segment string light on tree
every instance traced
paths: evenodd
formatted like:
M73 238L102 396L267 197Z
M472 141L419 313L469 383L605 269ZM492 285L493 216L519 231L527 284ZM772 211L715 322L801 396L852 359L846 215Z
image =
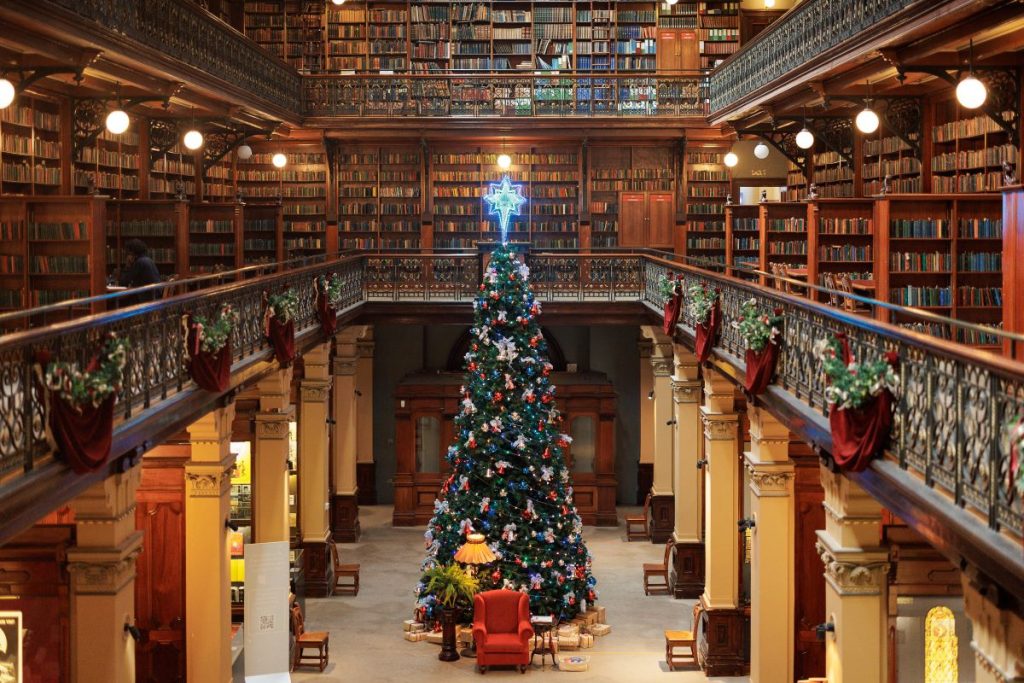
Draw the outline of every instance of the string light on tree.
M489 184L489 193L483 198L490 206L489 214L498 216L501 233L501 240L503 244L507 243L507 235L509 223L512 217L520 215L521 206L526 202L526 198L522 195L522 185L512 183L507 173L498 184L493 183Z

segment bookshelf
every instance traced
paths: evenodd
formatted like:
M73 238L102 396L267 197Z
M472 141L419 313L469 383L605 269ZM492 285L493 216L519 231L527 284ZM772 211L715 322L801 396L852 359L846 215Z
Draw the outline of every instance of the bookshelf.
M1001 164L1005 161L1018 162L1018 151L1013 137L986 114L973 115L960 109L959 104L954 100L935 103L935 124L931 131L932 152L931 165L931 190L934 194L988 192L999 190L1002 185ZM1014 112L1002 112L1003 120L1010 121L1015 116Z
M529 182L525 188L529 201L526 207L529 211L528 239L539 248L577 248L581 246L579 215L579 191L582 172L580 156L575 148L532 147L528 157ZM497 225L491 220L492 227Z
M739 49L740 34L739 17L740 2L735 0L709 0L696 3L699 22L699 35L701 59L701 68L711 70Z
M91 180L96 191L103 194L122 199L130 199L139 197L140 183L139 177L140 159L139 134L136 127L120 135L113 135L104 129L92 144L83 147L73 165L73 181L76 194L88 194Z
M995 194L945 194L932 196L910 195L890 196L876 200L874 219L875 225L886 231L886 238L878 241L878 292L890 301L933 311L957 319L1002 327L1002 232L1001 197ZM997 339L953 330L943 325L930 325L926 331L934 335L990 350L1000 349ZM882 320L917 328L919 326L902 315L881 312Z
M449 70L453 49L452 37L456 34L472 39L477 25L487 28L485 40L489 40L489 4L484 2L462 3L453 5L447 2L435 2L410 5L409 47L410 69L414 72L443 72Z
M808 191L808 184L807 179L800 167L791 161L788 161L787 170L786 189L782 196L783 201L790 202L802 201L807 197Z
M5 194L53 195L61 192L61 165L60 106L55 100L26 94L19 97L14 105L0 111L0 167L2 171L0 178L0 191Z
M673 229L675 222L675 206L674 199L676 183L671 150L664 147L633 146L595 147L591 149L590 186L591 243L593 248L614 247L671 247L673 243Z
M471 248L484 228L483 199L483 172L478 148L446 148L431 153L431 200L433 216L433 249L462 249Z
M617 71L654 71L657 66L657 8L653 3L620 2L615 4L616 31L614 48L616 59L615 63Z
M885 176L890 175L889 193L899 194L910 193L921 193L923 188L921 162L911 146L896 135L884 135L884 123L872 138L866 139L863 144L863 161L862 172L864 197L880 194Z
M242 265L246 266L265 263L281 262L284 258L284 223L283 206L280 202L258 203L246 202L242 207Z
M125 262L124 243L131 239L141 239L149 249L149 253L163 278L183 273L188 262L189 240L188 205L186 201L172 200L110 200L106 208L106 247L108 274L114 275Z
M788 269L808 269L808 255L813 252L813 242L808 240L807 211L807 204L802 202L764 202L759 205L759 223L762 261L761 270L770 272L773 264L779 264ZM761 284L772 285L766 281Z
M187 199L193 199L196 194L196 153L186 149L180 140L168 150L164 151L152 148L151 167L149 173L149 199L175 199L179 188Z
M194 203L189 206L188 241L188 271L193 274L204 274L232 270L240 266L244 228L242 217L242 203Z
M202 200L212 202L223 202L233 200L235 196L234 175L234 165L235 153L229 153L206 170L202 185Z
M332 4L328 6L326 17L327 37L325 64L327 72L336 73L350 71L364 71L367 67L368 39L367 12L365 5L346 5L336 6Z
M422 154L417 146L376 146L364 145L346 148L336 156L337 167L334 173L337 182L338 210L338 225L342 249L355 248L418 249L421 244L421 226L423 185Z
M760 209L758 205L747 205L733 204L725 207L726 236L725 252L727 265L757 269L761 267L760 259L761 243L759 224L759 213ZM755 280L758 278L742 270L734 270L729 273L742 279ZM686 253L690 253L688 244Z
M810 234L814 237L815 251L808 260L808 281L821 286L826 286L826 274L834 278L845 274L852 280L874 280L875 256L874 201L870 199L826 199L809 202ZM822 297L822 301L827 301L827 297Z
M373 146L346 147L336 156L337 204L339 237L342 248L372 249L380 247L380 222L379 182L380 148Z
M691 146L686 150L685 163L685 197L687 256L700 257L706 261L723 265L727 264L726 255L727 247L725 214L726 210L726 197L731 191L731 178L723 159L726 150L716 147ZM691 244L696 248L691 250Z
M818 196L825 198L841 198L854 196L854 172L846 160L834 151L827 151L814 154L812 178L816 186Z
M285 49L286 42L285 19L285 4L279 0L245 0L244 5L244 33L267 51L283 60L286 56Z
M367 15L368 20L367 31L368 47L367 68L376 71L408 71L407 41L408 15L407 4L383 3L370 3Z
M40 306L104 293L106 284L105 221L106 197L82 196L59 196L45 197L7 196L0 199L0 309L9 310ZM71 316L100 311L95 304L92 308L71 309Z

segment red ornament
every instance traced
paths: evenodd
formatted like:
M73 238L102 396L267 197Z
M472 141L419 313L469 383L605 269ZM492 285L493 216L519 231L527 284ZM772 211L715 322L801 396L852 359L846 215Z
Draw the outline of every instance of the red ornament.
M495 392L494 397L494 401L498 402L502 400L503 400L503 394L499 391L500 392Z
M478 344L474 343L471 348L472 348L473 351L478 351L479 347Z
M487 310L488 308L488 301L487 303L486 301L482 303L481 307L483 310Z
M476 440L472 438L469 440L467 445L471 448L475 448L477 444Z
M536 347L538 345L539 341L539 337L535 336L530 339L529 345L532 347Z
M516 277L514 273L510 273L509 276L509 281L510 281L514 282L516 279Z
M479 376L481 380L485 380L486 378L486 374L481 372Z
M565 577L562 575L560 573L557 579L557 580L560 585L565 583Z
M527 403L531 403L532 404L535 400L535 396L531 393L527 395Z
M495 570L491 575L491 577L492 581L496 583L500 581L502 577L500 570Z
M574 606L576 601L574 596L571 596L569 600L569 604Z
M550 393L545 393L542 397L541 399L542 403L546 404L551 402L552 398L552 397Z
M496 291L492 292L491 292L490 296L493 300L498 301L500 294Z
M555 490L551 490L548 495L549 499L554 500L556 500L557 496Z
M474 362L472 362L468 365L468 369L471 371L476 371L478 365ZM468 393L467 396L468 398Z
M550 373L550 368L546 366L545 366L542 372L543 376L547 377Z
M551 453L549 448L545 448L544 452L542 457L545 459L550 459L551 457Z

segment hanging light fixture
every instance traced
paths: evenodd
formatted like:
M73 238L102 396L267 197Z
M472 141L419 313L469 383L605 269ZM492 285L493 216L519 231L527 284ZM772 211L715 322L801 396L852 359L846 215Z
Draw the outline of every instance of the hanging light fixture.
M11 105L16 95L16 90L14 84L6 78L0 78L0 109L4 109Z
M678 0L665 0L666 4L670 6L673 6L677 4L678 2Z
M763 141L759 141L755 146L753 152L755 157L762 160L766 159L770 155L770 150L767 144Z
M871 101L869 98L865 104L865 108L856 115L855 122L856 126L861 133L869 134L874 133L879 127L880 121L878 116L871 107Z
M726 166L730 168L735 167L738 163L739 159L737 155L732 150L724 156L723 161Z
M236 154L238 158L243 161L249 160L253 155L253 151L251 147L243 139L243 143L236 149Z
M502 170L507 170L511 167L512 161L511 157L507 153L503 153L497 156L496 162L497 166Z
M192 128L183 136L183 142L186 148L193 151L201 148L204 143L204 138L201 132L196 128L195 111L193 107L193 117Z
M764 0L764 5L765 9L770 9L774 8L775 4L775 0Z
M130 126L130 119L127 113L123 110L120 91L120 83L117 86L117 104L115 108L109 112L106 118L105 125L108 132L115 135L119 135L125 132Z
M974 75L973 68L973 40L970 40L969 67L968 73L964 78L960 80L956 88L956 94L958 102L964 107L968 109L976 109L982 106L985 102L987 98L987 87Z
M345 0L332 0L332 3L337 6L343 5L345 2Z
M279 152L274 154L272 158L272 162L275 167L279 169L284 168L287 164L287 156L284 154Z
M802 149L809 149L814 145L815 139L813 134L807 127L805 123L802 129L796 134L795 141L798 147Z

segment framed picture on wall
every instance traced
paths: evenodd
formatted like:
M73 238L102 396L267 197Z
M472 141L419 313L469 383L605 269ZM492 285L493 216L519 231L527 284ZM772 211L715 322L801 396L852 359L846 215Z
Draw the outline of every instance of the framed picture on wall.
M0 612L0 683L23 683L22 664L23 659L22 646L23 635L22 624L22 612Z

